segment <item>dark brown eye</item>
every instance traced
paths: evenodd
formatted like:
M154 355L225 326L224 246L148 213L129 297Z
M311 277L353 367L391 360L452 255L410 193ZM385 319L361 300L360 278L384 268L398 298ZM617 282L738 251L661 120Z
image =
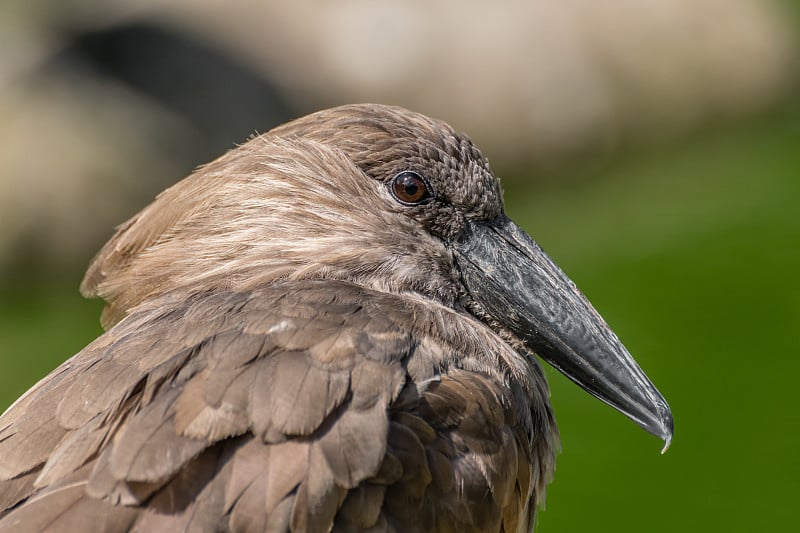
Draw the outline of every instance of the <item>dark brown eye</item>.
M392 193L397 200L405 204L418 204L423 202L431 197L431 191L426 181L418 173L411 171L404 171L399 173L391 180L390 185Z

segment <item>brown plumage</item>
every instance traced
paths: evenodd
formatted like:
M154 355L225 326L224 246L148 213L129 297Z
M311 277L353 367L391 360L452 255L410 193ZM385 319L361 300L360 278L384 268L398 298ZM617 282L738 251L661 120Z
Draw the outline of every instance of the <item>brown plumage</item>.
M0 532L37 531L529 531L552 470L558 438L541 368L531 352L569 351L504 318L477 295L473 269L459 259L477 252L461 250L475 226L504 220L499 184L475 146L444 123L398 108L363 104L324 111L277 128L242 145L165 191L149 206L123 225L91 264L81 288L84 295L103 297L108 303L101 320L108 331L29 390L0 419ZM411 171L411 185L397 192L396 175ZM431 194L411 203L405 195L421 191ZM604 342L619 342L603 329Z

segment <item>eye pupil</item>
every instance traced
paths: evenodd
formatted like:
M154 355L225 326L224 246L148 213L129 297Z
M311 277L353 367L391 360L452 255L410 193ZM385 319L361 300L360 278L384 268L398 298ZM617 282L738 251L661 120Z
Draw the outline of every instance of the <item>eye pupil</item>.
M407 204L418 204L431 197L429 188L425 180L418 174L412 171L403 171L396 175L391 182L391 190L395 198L401 202Z

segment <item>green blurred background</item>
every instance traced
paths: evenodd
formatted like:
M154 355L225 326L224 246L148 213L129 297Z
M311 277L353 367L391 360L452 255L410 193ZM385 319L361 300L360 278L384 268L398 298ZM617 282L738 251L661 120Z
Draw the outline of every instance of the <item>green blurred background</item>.
M610 149L578 151L551 159L500 164L509 214L533 235L585 292L671 403L677 431L670 451L660 456L661 443L609 408L593 399L555 372L548 372L563 448L536 531L795 531L800 507L800 404L798 400L800 296L800 97L792 88L757 111L732 119L713 120L662 140L639 142L634 133ZM101 332L98 322L101 303L82 299L76 290L91 252L73 261L51 260L40 249L16 248L0 279L0 409ZM143 192L115 220L122 221L148 200ZM182 175L165 173L155 180L152 192ZM77 214L90 219L95 211L89 198ZM99 227L95 248L110 234L111 227ZM800 2L786 2L788 17L800 13ZM255 124L226 142L241 140L249 131L270 126ZM288 115L307 109L289 105ZM175 164L184 173L186 162Z
M508 185L509 210L560 263L597 306L669 401L675 417L676 435L669 451L661 457L655 440L606 407L592 400L555 372L548 373L564 447L544 512L540 516L540 531L790 531L796 528L800 490L800 423L797 381L800 370L797 334L800 323L800 109L792 107L733 128L707 132L670 147L620 158L601 169L599 180L573 187L524 188Z

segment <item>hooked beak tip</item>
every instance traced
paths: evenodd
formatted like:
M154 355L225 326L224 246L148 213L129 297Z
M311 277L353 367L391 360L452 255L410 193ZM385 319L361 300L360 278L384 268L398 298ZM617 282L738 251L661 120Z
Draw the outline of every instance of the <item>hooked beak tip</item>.
M649 416L646 417L646 421L639 419L639 425L648 432L662 440L664 444L661 450L662 456L670 447L673 439L674 431L674 422L671 410L665 399L660 394L656 389L652 390L657 394L657 398L653 398L653 402L649 411Z
M664 440L664 445L661 451L661 454L664 455L667 451L670 448L674 433L674 421L671 412L668 407L666 412L662 413L662 424L665 429L664 434L660 437Z
M664 442L665 442L663 447L660 453L663 455L667 452L671 444L672 440L672 436L671 435L667 437L666 437Z

